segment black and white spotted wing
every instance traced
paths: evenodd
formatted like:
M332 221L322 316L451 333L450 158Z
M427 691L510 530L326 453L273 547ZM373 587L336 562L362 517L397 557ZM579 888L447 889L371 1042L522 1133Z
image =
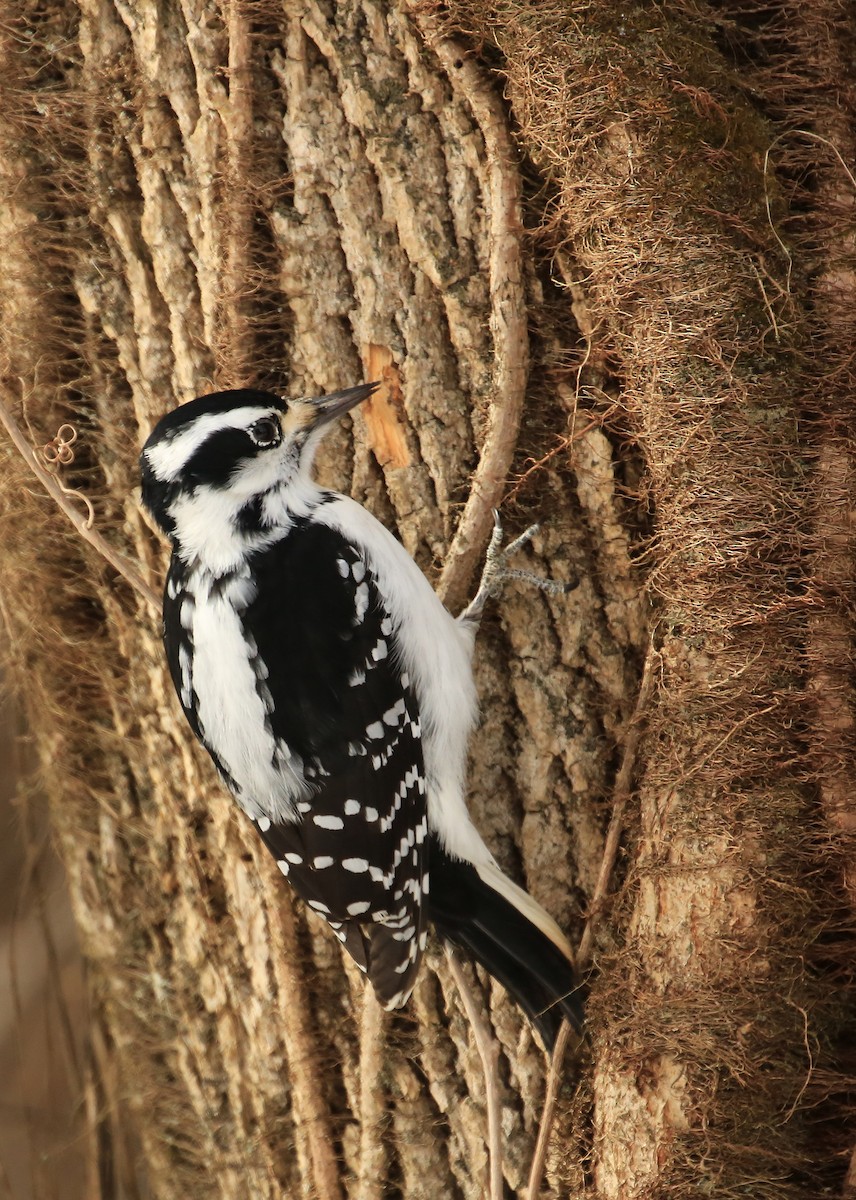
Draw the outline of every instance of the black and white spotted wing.
M404 1003L412 987L424 943L422 897L427 887L427 817L419 714L413 689L399 658L396 633L369 568L359 550L332 529L316 522L298 528L250 561L256 592L241 618L265 671L272 733L301 758L313 792L298 804L299 820L291 823L256 822L281 871L310 906L324 917L370 979L381 1001L391 1008Z
M192 691L191 672L191 646L186 627L182 622L182 606L188 602L186 591L189 573L186 566L177 554L172 554L163 598L164 646L172 680L185 714L196 736L202 740Z
M194 733L209 752L223 780L233 793L239 793L239 785L232 777L213 744L207 739L199 717L199 698L195 689L193 667L194 649L191 631L197 599L196 592L200 585L201 569L189 569L179 555L173 553L168 571L163 601L163 638L167 661L173 683L184 713ZM224 580L214 584L217 588ZM205 586L207 591L211 580Z

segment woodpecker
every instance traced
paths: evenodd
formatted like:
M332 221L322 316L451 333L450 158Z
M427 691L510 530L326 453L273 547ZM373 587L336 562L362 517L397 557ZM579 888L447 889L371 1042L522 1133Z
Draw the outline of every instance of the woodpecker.
M478 713L471 664L476 633L486 600L508 574L497 521L479 594L457 620L447 611L414 561L392 534L355 500L321 487L311 476L316 447L332 422L370 396L378 384L366 384L317 398L286 399L252 388L217 392L179 406L159 420L141 452L142 501L173 546L163 601L164 641L170 673L186 718L227 786L274 857L279 869L308 907L325 920L388 1010L403 1006L413 989L429 928L466 951L511 992L551 1050L563 1018L582 1028L582 1000L570 946L556 923L536 901L502 872L470 819L465 800L466 747Z

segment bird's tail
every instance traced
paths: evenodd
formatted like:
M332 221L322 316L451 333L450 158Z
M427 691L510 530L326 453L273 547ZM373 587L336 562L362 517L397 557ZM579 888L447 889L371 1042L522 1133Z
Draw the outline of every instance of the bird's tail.
M571 948L555 921L530 895L504 875L494 863L475 865L448 857L435 838L431 838L429 916L441 936L466 950L509 991L538 1031L548 1050L552 1051L562 1019L567 1019L577 1032L582 1032L584 993L575 972Z

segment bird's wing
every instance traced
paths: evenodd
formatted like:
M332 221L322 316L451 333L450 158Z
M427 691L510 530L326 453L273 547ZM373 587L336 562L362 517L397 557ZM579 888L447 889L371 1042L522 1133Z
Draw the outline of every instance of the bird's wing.
M308 523L253 558L256 593L242 617L265 668L273 735L301 757L312 794L299 804L299 821L257 825L282 871L311 908L323 916L370 979L381 1001L391 1008L403 1003L411 990L424 942L422 897L427 885L427 815L419 712L414 691L399 659L396 630L363 554L339 533L321 524Z

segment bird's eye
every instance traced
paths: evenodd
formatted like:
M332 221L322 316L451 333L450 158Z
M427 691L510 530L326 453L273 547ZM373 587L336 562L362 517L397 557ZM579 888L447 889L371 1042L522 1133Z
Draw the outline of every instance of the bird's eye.
M257 446L261 448L270 448L278 445L281 440L281 428L278 421L272 417L265 417L255 422L249 429L250 435Z

